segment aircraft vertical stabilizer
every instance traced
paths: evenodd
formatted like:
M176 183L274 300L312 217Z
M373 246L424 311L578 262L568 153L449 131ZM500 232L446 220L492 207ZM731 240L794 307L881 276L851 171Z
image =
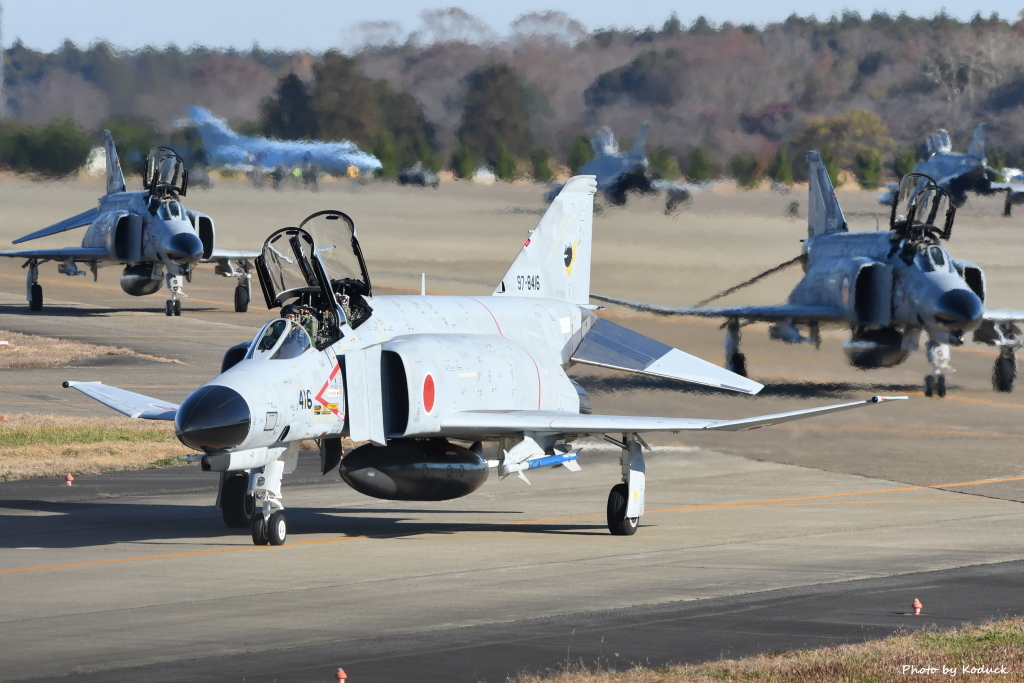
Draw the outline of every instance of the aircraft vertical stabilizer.
M979 123L976 129L972 140L967 149L966 154L980 161L985 161L984 123Z
M590 282L593 200L597 185L594 176L575 176L566 183L522 248L519 254L493 293L496 297L502 295L559 299L582 305L590 304Z
M104 138L106 157L106 167L107 187L106 194L122 193L126 191L126 185L121 167L112 136L109 130L104 130Z
M631 150L630 156L635 159L642 159L646 158L646 135L648 123L646 121L641 124Z
M820 154L816 151L810 151L807 155L809 183L808 236L813 237L818 235L848 231L847 223L836 196L835 191Z

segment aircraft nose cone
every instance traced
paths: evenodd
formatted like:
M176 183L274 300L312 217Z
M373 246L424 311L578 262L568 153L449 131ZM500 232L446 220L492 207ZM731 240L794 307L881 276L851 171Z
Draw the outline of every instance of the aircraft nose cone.
M937 300L935 308L935 317L938 322L947 325L963 328L979 321L983 314L983 305L979 297L971 291L960 289L943 293Z
M194 261L200 258L203 253L203 244L197 235L189 233L179 233L171 237L168 241L166 247L166 252L169 258L176 261Z
M178 410L175 421L179 439L183 443L192 448L205 451L230 449L242 443L248 435L251 419L250 408L242 395L233 389L218 385L208 385L199 388L187 397Z

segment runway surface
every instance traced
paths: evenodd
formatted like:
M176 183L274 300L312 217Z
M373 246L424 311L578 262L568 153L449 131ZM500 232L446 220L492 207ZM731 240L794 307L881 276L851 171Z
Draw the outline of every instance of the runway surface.
M989 386L994 351L973 345L954 351L950 397L926 401L918 389L928 367L920 353L898 368L865 374L844 365L841 332L828 332L821 349L770 343L763 327L745 328L743 341L752 375L769 387L754 399L599 371L573 371L592 396L596 413L737 417L894 393L909 393L910 401L740 434L658 435L648 462L648 512L636 537L611 538L604 525L607 490L618 480L617 451L604 443L584 446L581 473L541 472L527 486L515 479L489 481L473 496L444 503L397 505L360 496L331 475L320 479L307 460L285 485L290 537L283 548L253 547L247 533L227 531L213 505L216 477L188 468L80 477L70 490L57 480L0 484L1 679L72 677L84 680L330 680L341 665L353 681L428 680L500 680L521 670L543 670L578 660L615 665L689 661L876 637L922 622L944 626L1024 611L1019 582L1024 482L1020 393L995 394ZM115 271L101 271L99 282L45 272L46 308L39 314L26 311L21 263L0 261L0 329L126 346L173 363L111 357L53 368L2 371L1 411L109 416L106 409L59 385L64 379L99 380L175 402L217 373L223 349L251 337L272 314L256 304L244 315L231 311L232 282L203 271L191 283L181 319L163 316L163 295L135 300L119 291ZM325 184L320 194L262 192L229 185L185 202L214 216L228 248L256 248L267 233L321 208L342 208L355 217L377 293L418 290L421 271L431 292L489 294L542 210L537 187L454 185L436 192ZM602 213L597 221L593 291L666 303L691 303L795 255L804 226L783 216L787 198L763 192L699 196L679 218L665 218L654 202ZM950 249L986 268L992 306L1024 309L1013 293L1021 290L1019 229L979 203L973 229L962 227ZM0 181L5 209L0 239L5 241L89 207L99 189L84 183L34 186ZM608 318L718 363L723 335L714 323L676 321L608 310ZM851 215L872 216L869 193L840 194ZM788 288L784 281L748 294L750 303L780 301ZM925 602L925 620L903 616L914 596Z

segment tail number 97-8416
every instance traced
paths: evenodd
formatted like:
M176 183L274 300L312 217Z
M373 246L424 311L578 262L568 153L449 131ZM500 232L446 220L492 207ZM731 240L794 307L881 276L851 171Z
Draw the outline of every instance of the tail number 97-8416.
M540 275L518 275L517 280L518 290L540 290Z

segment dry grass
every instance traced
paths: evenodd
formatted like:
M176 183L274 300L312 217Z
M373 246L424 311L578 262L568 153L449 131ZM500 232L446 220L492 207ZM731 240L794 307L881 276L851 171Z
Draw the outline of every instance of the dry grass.
M1001 683L1024 683L1024 619L1018 618L948 631L923 630L900 634L883 640L809 651L797 651L761 655L741 660L722 660L710 663L660 669L635 668L625 672L589 671L576 667L555 675L544 676L524 675L515 679L516 683L705 683L764 681L783 683L855 682L888 683L927 680L997 681Z
M173 438L174 426L171 422L128 419L124 417L86 418L19 414L6 416L0 423L0 479L4 480L95 473L112 470L144 469L150 467L184 464L184 459L191 451Z
M63 339L23 334L0 330L0 341L9 342L0 346L0 369L11 368L30 368L51 367L107 355L130 356L162 362L181 362L138 353L130 349L119 347L87 344Z

